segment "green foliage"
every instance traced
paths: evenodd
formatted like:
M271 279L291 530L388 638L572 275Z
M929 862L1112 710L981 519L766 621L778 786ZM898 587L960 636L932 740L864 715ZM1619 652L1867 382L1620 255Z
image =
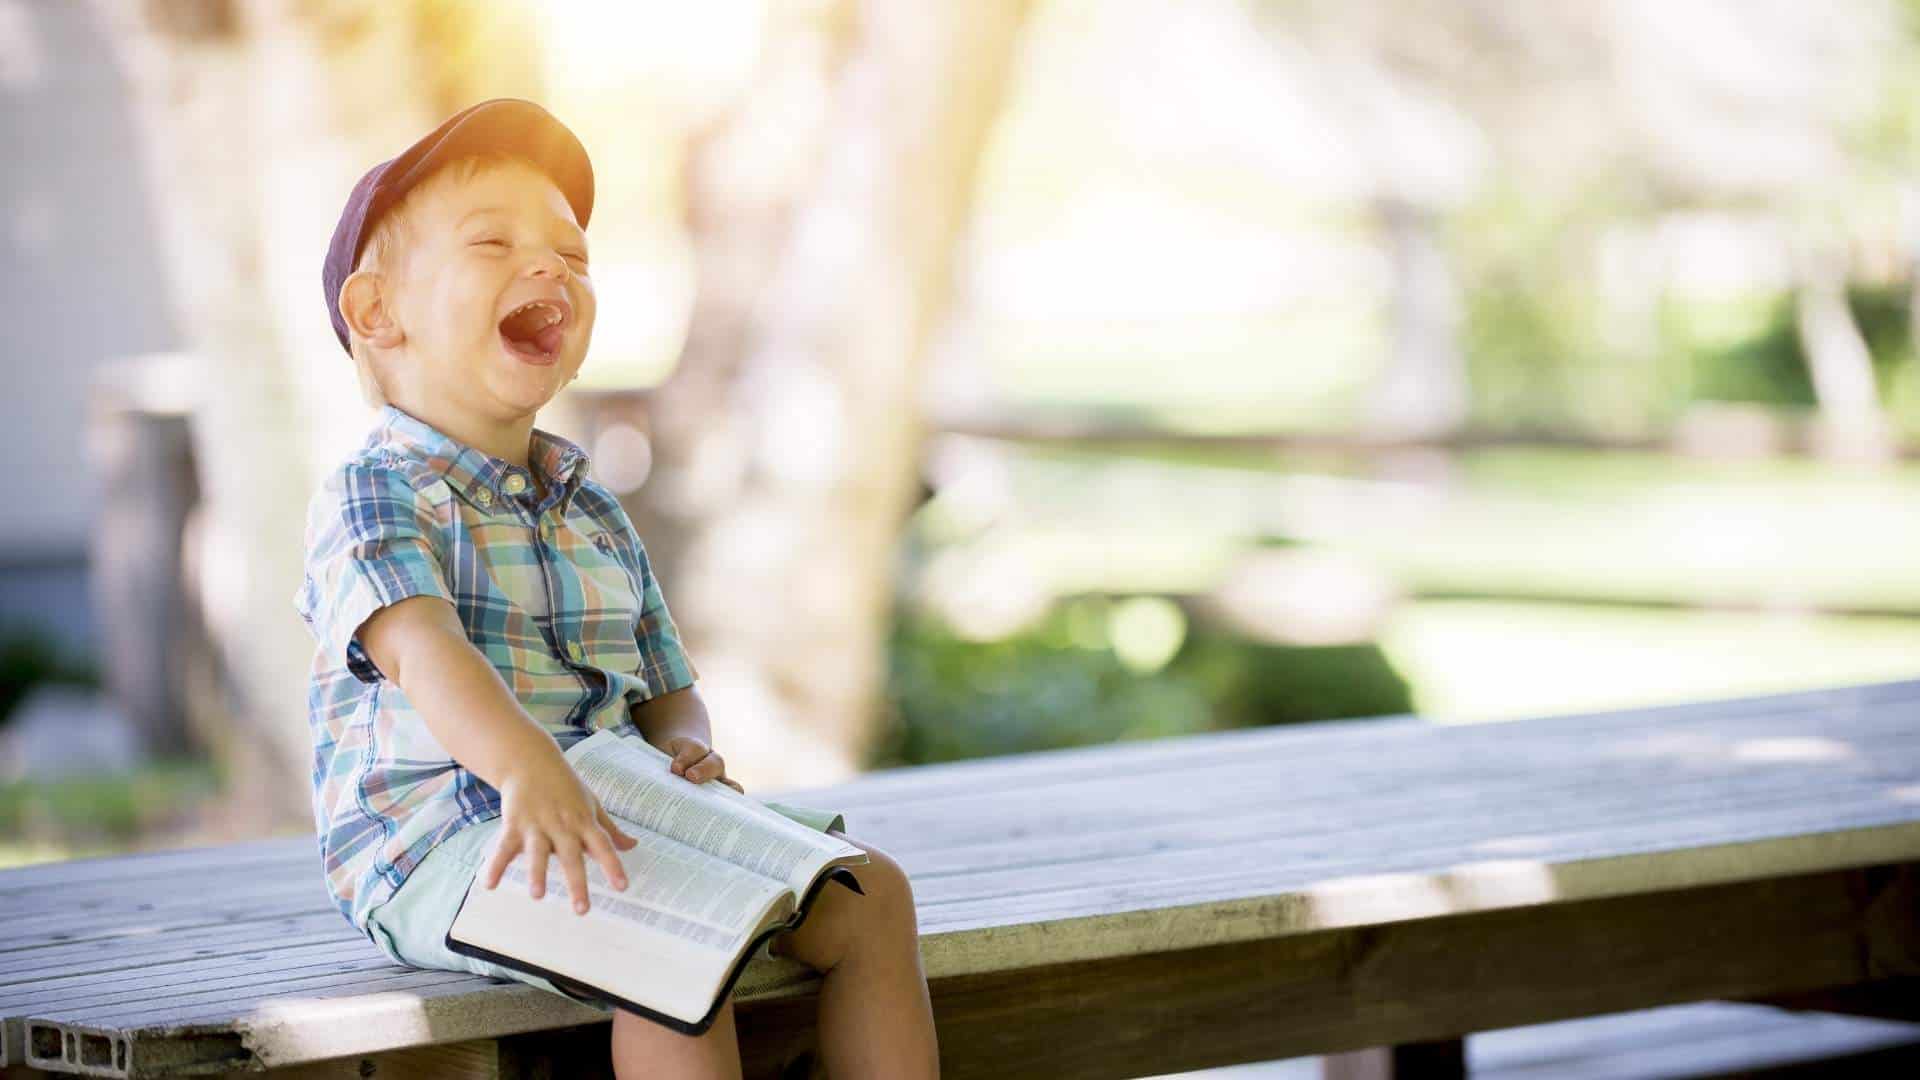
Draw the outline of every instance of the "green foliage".
M1104 645L1089 647L1071 604L1053 611L1040 626L1005 640L981 643L959 639L930 617L904 614L896 620L891 647L888 693L895 715L867 767L920 764L1224 729L1411 711L1408 687L1373 645L1293 648L1248 643L1211 630L1195 629L1165 668L1144 676L1129 669Z
M1559 201L1514 188L1501 188L1446 221L1448 244L1461 280L1464 314L1461 336L1472 394L1470 424L1481 429L1523 433L1590 432L1628 437L1649 434L1664 426L1680 408L1685 388L1656 357L1643 355L1619 323L1622 317L1595 279L1596 257L1607 231L1645 214L1632 199L1636 188L1626 181L1597 176L1582 192Z
M1788 292L1742 296L1721 300L1660 298L1650 341L1638 339L1627 324L1641 315L1613 310L1595 273L1602 237L1613 227L1627 240L1642 210L1597 185L1563 201L1546 201L1518 191L1498 191L1459 214L1448 225L1465 293L1462 337L1473 394L1474 425L1511 432L1584 432L1650 435L1668 427L1690 401L1713 400L1808 408L1817 402L1798 334L1795 296ZM1911 372L1910 296L1906 284L1850 286L1848 303L1870 351L1881 397L1898 412L1920 410L1920 377Z
M91 665L66 657L50 637L32 628L13 627L0 629L0 727L4 727L20 702L37 683L46 682L97 686L100 678Z
M1198 688L1211 704L1214 729L1250 727L1407 713L1412 710L1411 688L1376 644L1308 646L1283 646L1251 642L1216 632L1193 635L1167 670Z
M64 845L132 841L168 824L193 802L217 793L218 775L213 763L196 759L167 759L148 764L127 772L68 776L52 780L0 784L0 835Z
M1701 310L1669 313L1668 326L1690 353L1694 398L1790 406L1811 407L1817 404L1809 370L1798 336L1795 299L1790 293L1742 301L1750 325L1729 333L1739 320ZM1878 386L1883 398L1891 392L1900 367L1911 355L1912 345L1908 318L1909 294L1904 286L1853 285L1848 292L1849 307L1871 353Z

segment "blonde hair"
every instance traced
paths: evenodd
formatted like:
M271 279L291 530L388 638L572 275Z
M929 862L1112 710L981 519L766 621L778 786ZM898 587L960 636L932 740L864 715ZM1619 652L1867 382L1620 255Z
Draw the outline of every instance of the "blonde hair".
M409 189L375 221L355 264L354 271L369 270L389 275L401 265L411 233L410 215L422 193L440 184L451 182L465 182L484 170L510 163L518 163L537 169L533 162L521 155L499 150L485 150L462 156L445 163ZM348 326L349 350L354 362L362 398L371 408L380 409L389 402L365 341Z

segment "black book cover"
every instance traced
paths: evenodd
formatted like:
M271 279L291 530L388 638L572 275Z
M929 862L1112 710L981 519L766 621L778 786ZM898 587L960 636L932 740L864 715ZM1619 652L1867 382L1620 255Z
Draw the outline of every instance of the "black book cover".
M816 880L798 903L793 926L780 925L768 928L751 939L728 973L707 1013L697 1022L691 1024L600 988L588 985L527 961L454 940L450 928L442 943L451 951L542 976L566 993L586 1000L610 1004L646 1017L682 1034L698 1036L708 1031L745 967L766 940L777 934L801 925L811 909L812 903L827 881L836 880L856 893L865 894L849 867L839 866L833 868ZM456 909L455 920L467 900L464 894L460 909ZM475 881L469 883L468 896L477 882L477 874Z

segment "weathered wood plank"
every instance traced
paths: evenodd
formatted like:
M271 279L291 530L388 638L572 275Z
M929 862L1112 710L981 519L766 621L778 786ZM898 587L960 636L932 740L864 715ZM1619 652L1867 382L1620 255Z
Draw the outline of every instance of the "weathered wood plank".
M1920 1027L1813 1014L1799 1016L1753 1005L1708 1002L1668 1006L1477 1033L1468 1039L1470 1074L1478 1080L1611 1080L1626 1077L1722 1077L1762 1075L1773 1078L1772 1067L1828 1059L1832 1076L1896 1076L1914 1073L1847 1071L1861 1055L1903 1046L1920 1049Z
M1858 865L1912 858L1920 826L1905 823L1880 829L1604 857L1540 866L1462 868L1435 873L1387 868L1289 890L1176 905L1162 903L1162 896L1192 894L1172 886L1112 890L1063 898L1051 895L1023 910L1001 906L967 921L928 927L933 918L921 919L922 939L928 974L1003 970L1011 964L1087 960L1144 951L1266 938L1343 926L1373 925L1451 913L1519 907L1549 907L1572 900L1658 891L1692 885L1755 880L1754 860L1763 858L1771 873L1784 874L1829 868L1836 862ZM1553 900L1547 904L1538 893L1544 887Z
M255 1061L268 1068L359 1055L381 1054L389 1048L497 1038L511 1044L510 1036L522 1033L549 1033L585 1025L598 1031L597 1040L603 1053L606 1045L605 1019L592 1009L518 982L491 983L477 977L456 978L449 975L449 981L412 986L399 993L264 1003L246 1014L246 1020L238 1026Z
M248 948L204 949L182 950L169 959L109 965L90 970L52 964L36 976L11 979L0 984L0 1012L30 989L42 995L35 1000L46 1000L65 986L103 987L134 984L155 978L191 979L225 971L259 970L283 962L290 965L302 962L303 957L328 957L335 960L351 959L363 951L368 956L379 955L378 950L364 939L347 939L337 934L312 935L305 940L283 939ZM365 943L364 950L351 947L353 940Z
M521 1074L512 1062L503 1062L500 1040L484 1039L388 1052L375 1057L348 1057L272 1070L272 1080L364 1080L371 1076L383 1080L521 1080ZM258 1080L260 1072L238 1071L221 1074L221 1080ZM569 1070L556 1074L565 1077L578 1075Z
M87 1019L94 1009L130 1001L148 1006L167 996L168 988L193 987L195 1002L214 992L243 991L231 997L238 1002L282 988L308 970L355 973L386 969L397 970L369 946L358 956L342 956L335 947L324 945L244 955L241 960L197 965L168 965L117 981L71 978L52 984L34 986L0 997L0 1004L30 1003L45 1014ZM1136 948L1151 948L1173 940L1165 933L1143 935ZM1008 967L1021 962L1018 956L1001 955L993 959L993 966ZM1386 912L1360 904L1368 921L1381 921ZM929 971L945 971L937 947L929 958ZM1412 893L1405 883L1379 882L1402 896ZM1481 881L1481 888L1495 893L1499 889ZM1057 938L1063 928L1055 927L1051 935ZM1740 861L1750 865L1760 860L1747 858ZM1523 902L1527 898L1515 896L1507 899ZM1414 917L1413 913L1401 912L1401 917Z
M1256 893L1270 886L1299 886L1381 860L1381 870L1397 872L1409 867L1484 864L1520 870L1619 852L1673 851L1738 842L1759 845L1747 855L1765 858L1769 839L1790 844L1795 837L1919 826L1912 808L1875 794L1840 793L1815 817L1790 800L1783 806L1756 805L1719 810L1711 816L1688 817L1638 813L1600 828L1547 827L1535 832L1448 830L1445 826L1379 823L1366 831L1248 841L1197 850L1170 849L1131 857L1087 859L1060 865L914 880L916 896L931 918L945 922L957 910L1040 912L1048 897L1064 896L1086 913L1105 913L1077 906L1080 899L1115 882L1153 890L1169 904ZM1837 865L1850 865L1844 846L1831 851ZM1756 875L1768 872L1768 864L1753 866ZM900 860L912 872L910 855Z
M976 798L1082 779L1206 768L1249 755L1314 762L1316 767L1303 775L1319 774L1318 762L1357 749L1367 753L1417 742L1427 733L1493 740L1576 741L1599 734L1658 734L1675 726L1761 720L1770 717L1803 716L1842 726L1863 723L1862 716L1920 704L1920 679L1645 708L1564 714L1485 724L1439 725L1410 716L1366 718L1203 733L1172 739L1043 750L1002 758L972 760L876 771L835 787L794 789L771 797L801 802L812 795L850 812L911 806L923 800L955 796Z
M1477 791L1551 794L1569 782L1659 799L1734 783L1784 779L1808 783L1870 784L1889 776L1909 775L1920 761L1919 708L1912 715L1878 716L1871 727L1815 726L1802 716L1736 736L1708 729L1678 727L1658 735L1628 737L1597 730L1580 739L1498 741L1464 729L1429 729L1415 751L1382 743L1348 763L1293 753L1243 758L1231 766L1168 776L1151 768L1135 775L1067 782L1013 792L956 794L849 816L849 831L890 832L915 836L914 850L928 851L972 840L993 840L1042 816L1048 827L1030 832L1080 834L1153 822L1168 814L1239 811L1295 805L1364 809L1374 798L1429 793L1443 799ZM1204 783L1206 802L1196 806L1193 785Z
M1422 815L1410 807L1403 815L1353 820L1310 808L1234 820L1223 835L1211 836L1200 826L1150 834L1163 838L1142 851L1139 837L1088 838L1076 852L1037 844L1027 864L990 865L974 872L924 871L915 852L894 853L915 876L916 894L931 907L1092 886L1115 877L1170 877L1259 858L1276 867L1302 865L1338 853L1359 857L1369 852L1452 851L1463 860L1502 854L1550 860L1558 852L1601 850L1642 844L1669 821L1675 843L1691 843L1696 836L1760 838L1914 820L1920 805L1889 797L1887 790L1785 790L1756 784L1694 800L1633 800L1629 794L1594 795L1591 808L1558 804L1484 805L1471 813Z
M1107 824L1114 814L1145 811L1156 815L1162 807L1192 814L1218 812L1218 806L1196 811L1188 799L1168 796L1168 801L1156 805L1150 794L1143 799L1136 789L1134 798L1126 798L1127 788L1121 787L1096 797L1095 793L1077 789L1070 793L1072 805L1095 807L1089 814L1092 821ZM1639 793L1639 783L1644 782L1650 790L1661 792L1686 792L1690 778L1681 770L1653 770L1638 775L1626 767L1615 765L1618 774L1609 780L1593 781L1590 789L1579 789L1590 800L1610 790L1627 792L1623 797L1644 803L1648 797ZM1424 784L1422 791L1430 792L1434 805L1424 817L1433 817L1432 810L1445 805L1448 798L1466 799L1469 808L1478 805L1484 812L1485 804L1504 791L1500 773L1483 771L1464 785L1455 787L1443 774ZM966 815L956 806L941 807L933 821L902 821L903 830L893 843L904 851L914 852L916 842L924 843L926 838L942 836L938 822L970 822L979 818ZM1590 771L1587 765L1570 762L1564 746L1553 749L1554 758L1538 762L1533 761L1519 749L1510 746L1499 749L1504 758L1519 758L1519 763L1541 767L1524 769L1510 775L1533 778L1550 766L1559 765L1584 776ZM1739 784L1755 785L1770 793L1777 793L1778 783L1769 773L1792 774L1793 768L1805 772L1804 763L1792 763L1790 768L1775 766L1745 777L1735 776L1716 781L1730 794L1739 789ZM1330 783L1345 784L1364 792L1372 787L1365 776L1341 778L1336 770L1321 768L1301 781L1309 794L1315 777L1336 777ZM1078 819L1056 813L1048 821L1048 833L1061 829L1069 834L1064 840L1047 842L1074 844L1082 851L1081 834L1074 832ZM983 833L982 842L1004 842L1008 826L1002 821L983 827L997 830ZM1221 787L1222 806L1235 806L1236 789L1230 785ZM1421 768L1437 772L1447 764L1442 758L1422 759ZM1105 832L1124 836L1132 834L1126 827L1133 822L1123 821L1118 828L1108 824ZM1830 775L1801 781L1827 787L1835 778ZM933 868L918 871L924 877L938 876L949 871ZM1042 802L1032 807L1015 805L1022 816L1046 805ZM1892 747L1892 741L1873 749L1883 751ZM1911 721L1900 717L1900 723L1911 729ZM1581 800L1564 800L1580 806L1588 804ZM1404 790L1404 784L1389 787L1394 791ZM1883 762L1875 767L1884 771L1888 766ZM1612 806L1606 806L1607 814L1598 816L1611 816ZM1905 742L1909 748L1914 743L1909 737ZM1718 798L1717 789L1707 797ZM1693 787L1707 786L1696 780ZM1548 775L1546 783L1556 779ZM1901 760L1911 760L1903 753ZM1523 785L1515 791L1529 789Z
M1562 787L1555 802L1504 801L1498 792L1442 789L1429 799L1401 792L1382 796L1363 817L1338 814L1313 804L1245 811L1227 811L1213 819L1190 807L1147 822L1059 837L1038 820L996 839L933 849L883 845L909 868L923 893L944 878L980 879L984 874L1138 856L1167 851L1216 851L1229 859L1238 845L1292 840L1305 856L1327 847L1351 848L1356 843L1373 849L1411 821L1424 831L1451 831L1459 836L1458 847L1488 854L1550 853L1556 836L1598 836L1609 826L1671 817L1678 820L1787 805L1802 815L1810 831L1853 819L1817 797L1823 793L1870 806L1890 806L1887 785L1858 788L1760 782L1656 802L1619 793L1603 782L1582 782ZM874 842L895 840L892 831L858 833ZM1577 805L1576 797L1591 792L1599 806ZM1516 819L1529 826L1516 835Z
M168 879L181 873L285 865L318 858L316 840L310 835L233 842L227 845L197 846L48 862L9 869L0 878L0 900L7 902L53 887L73 888Z
M1132 826L1176 811L1199 816L1249 806L1262 806L1297 795L1364 797L1371 791L1404 791L1408 763L1387 771L1365 766L1387 756L1363 739L1355 768L1343 770L1323 758L1315 758L1315 768L1297 776L1289 775L1286 787L1253 782L1270 778L1274 765L1266 761L1246 762L1247 754L1236 755L1238 768L1209 774L1217 805L1195 809L1190 800L1176 791L1141 790L1138 774L1115 777L1087 788L1056 779L1038 791L1025 790L981 808L977 791L961 798L905 803L873 818L876 825L898 824L896 844L906 850L930 851L929 839L947 845L956 841L955 828L978 827L980 843L998 843L1021 825L1007 821L1054 808L1048 819L1048 835L1066 834L1059 843L1075 844L1089 828L1124 834ZM1514 792L1531 790L1531 785L1556 783L1551 770L1564 770L1576 777L1591 775L1595 761L1570 758L1564 741L1542 742L1517 726L1496 745L1464 753L1465 739L1488 733L1485 726L1437 730L1414 724L1428 738L1428 751L1414 762L1421 774L1421 789L1441 799L1448 796L1486 799L1510 783ZM1670 762L1637 771L1632 761L1616 761L1608 767L1617 772L1613 784L1596 783L1596 787L1626 788L1642 782L1666 792L1716 781L1691 775L1693 770ZM1915 719L1902 715L1886 719L1893 727L1890 740L1905 734L1910 748ZM1083 818L1059 812L1060 796L1070 796L1071 805L1091 807ZM144 890L131 904L134 911L144 911L163 891ZM1598 732L1587 732L1588 752L1605 761L1607 746L1593 743ZM1766 772L1805 771L1806 762L1786 762ZM1465 766L1467 775L1456 780L1447 770ZM1804 716L1794 717L1802 730L1775 734L1804 734ZM191 890L194 880L176 881L178 888ZM1874 743L1874 751L1888 750L1893 743ZM859 791L858 781L846 789L850 797ZM97 903L82 902L90 910L101 910ZM1680 738L1678 732L1666 732L1663 738ZM926 806L927 816L919 817L918 806ZM109 894L125 899L126 889ZM1135 815L1115 822L1115 815ZM1841 768L1845 762L1826 763ZM1757 782L1772 783L1763 776Z
M188 896L145 901L132 896L95 902L84 908L19 916L8 923L9 953L44 940L71 940L97 926L113 926L140 933L299 914L314 910L317 905L331 906L317 871L311 868L307 872L268 877L252 876L234 879L210 879L201 883L207 893L196 903ZM215 883L230 891L212 893Z
M164 1001L189 988L197 996L240 990L259 997L322 975L367 976L400 968L371 947L362 955L342 955L338 949L324 948L291 954L274 954L266 959L249 963L245 959L216 968L210 965L171 965L156 969L144 969L135 977L110 981L82 978L37 984L30 1004L41 1015L79 1014L126 1005L148 1005Z
M168 934L152 934L86 939L48 945L11 954L0 967L0 986L27 982L57 974L98 972L189 960L198 957L213 958L282 944L295 945L326 941L346 946L372 944L330 909L305 915L176 931Z
M259 1004L285 1000L300 1000L366 993L371 994L418 985L473 978L472 974L434 969L416 969L391 964L383 959L377 964L356 963L350 971L333 970L281 980L268 990L257 985L223 988L177 987L139 1000L87 1007L35 1009L35 1017L101 1027L184 1024L244 1017Z
M1346 722L1098 748L959 766L878 775L820 795L816 802L845 810L874 795L864 819L850 812L851 833L895 853L914 875L928 975L947 982L1071 969L1328 935L1378 933L1419 923L1535 914L1549 922L1571 907L1705 888L1763 887L1780 877L1920 860L1920 681L1659 710L1442 729L1417 721ZM75 1023L148 1032L156 1046L184 1023L243 1033L256 1059L288 1063L554 1026L598 1015L531 987L389 965L327 902L310 840L283 859L223 864L214 853L142 856L149 889L132 895L84 872L65 891L84 908L63 912L0 872L29 943L0 953L0 1009L37 1008ZM806 1001L816 981L795 964L778 971L755 964L737 997L743 1002ZM476 1028L455 1013L504 994L520 1003L507 1027ZM212 914L158 868L197 859L193 886L223 898ZM1899 967L1920 955L1902 938L1858 951ZM1187 791L1204 781L1211 801L1197 807ZM1368 1038L1352 1048L1434 1037ZM1870 919L1886 933L1886 897ZM283 887L307 898L280 908Z
M1457 1037L1475 1031L1686 1001L1739 996L1756 986L1804 989L1867 979L1858 945L1866 927L1870 895L1859 872L1819 874L1302 934L1256 942L933 980L946 1077L1106 1077L1164 1072ZM758 1045L789 1047L809 1042L813 1001L806 998L738 1005L741 1028ZM772 1075L762 1057L751 1077Z

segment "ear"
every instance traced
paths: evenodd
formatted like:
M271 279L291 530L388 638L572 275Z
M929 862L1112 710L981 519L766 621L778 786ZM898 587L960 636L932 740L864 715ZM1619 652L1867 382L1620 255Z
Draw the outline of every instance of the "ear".
M393 318L386 296L386 283L381 274L362 269L350 275L343 284L339 299L340 312L352 333L378 348L393 348L405 340L404 333Z

